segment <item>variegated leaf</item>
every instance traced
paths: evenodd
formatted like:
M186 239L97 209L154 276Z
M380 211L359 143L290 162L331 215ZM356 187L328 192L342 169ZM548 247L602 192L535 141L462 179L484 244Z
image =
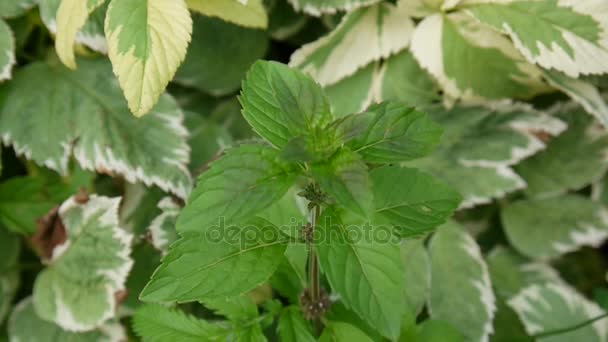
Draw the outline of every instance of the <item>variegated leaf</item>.
M412 36L411 49L421 66L430 72L439 83L448 98L457 99L461 98L468 101L478 101L482 99L526 98L546 89L541 79L541 71L523 58L508 39L493 29L460 12L456 12L446 15L436 14L426 18L417 26Z
M141 181L148 185L157 185L164 190L185 198L190 190L191 180L186 166L189 158L189 148L186 141L187 132L182 124L183 116L174 100L167 95L163 96L158 104L146 118L136 119L130 114L117 83L111 72L109 64L101 60L92 61L82 60L77 71L71 71L58 64L34 63L22 68L13 81L0 90L6 96L0 115L0 134L5 144L13 145L17 153L63 174L67 173L69 158L72 153L83 169L121 175L130 182Z
M105 54L108 51L106 39L104 35L103 25L107 8L106 0L84 0L80 1L72 0L45 0L39 2L40 15L42 20L51 33L57 34L56 44L61 44L61 51L64 51L68 61L73 55L73 42L82 44L98 52ZM61 17L58 21L59 10L64 2ZM85 6L77 12L78 6Z
M21 15L33 7L37 4L38 0L2 0L0 3L0 18L13 18Z
M525 188L525 181L512 170L513 165L541 150L545 147L543 141L536 136L539 132L550 136L560 134L567 126L558 119L533 110L525 105L498 105L494 110L478 107L457 107L451 110L446 110L436 107L431 107L426 109L432 119L437 122L445 131L437 151L427 158L406 163L406 165L418 167L442 179L449 185L457 189L464 198L461 207L468 207L489 202L495 198L500 198L511 192Z
M58 215L65 229L66 240L54 247L48 267L39 274L35 282L33 292L33 301L36 312L42 319L53 322L68 331L88 331L100 326L116 315L116 293L124 290L125 281L132 265L130 257L132 236L118 226L118 208L121 198L109 198L92 195L86 203L82 204L73 197L64 202L59 208Z
M466 7L468 12L472 14L475 18L509 35L515 46L528 60L548 69L557 69L572 77L577 77L581 74L598 74L608 72L608 2L599 0L547 0L543 1L525 0L504 0L496 2L485 1Z
M548 283L543 285L533 284L523 290L516 296L508 301L508 305L515 310L529 334L538 334L565 328L578 323L584 322L604 314L603 310L596 304L586 298L568 285ZM605 320L599 320L569 331L539 339L537 341L550 342L569 342L573 341L600 342L606 341L608 337L608 329Z
M153 219L148 229L153 246L164 254L166 254L170 245L179 238L175 226L180 209L179 205L176 204L171 197L165 197L157 204L162 213Z
M513 246L523 254L536 259L545 259L554 258L566 253L578 250L581 246L588 246L599 247L608 237L608 210L598 203L579 195L570 194L546 199L535 199L516 201L502 210L502 219L506 234Z
M315 80L324 86L335 83L346 77L351 75L371 62L387 57L403 49L408 46L414 26L413 22L402 9L390 4L384 3L357 10L348 14L336 28L327 35L311 43L304 45L291 56L290 66L297 67L311 75Z
M239 25L247 27L265 29L268 25L268 19L264 5L262 0L186 0L189 8L204 15L212 17L217 17L223 20Z
M340 10L345 10L349 11L379 2L381 0L288 0L297 11L301 11L311 15L318 16L326 13L333 14Z
M8 334L11 342L116 342L127 341L126 331L120 323L112 321L104 324L93 330L85 332L73 332L65 330L53 323L43 319L38 315L32 302L32 297L27 297L17 304L11 316L8 327Z
M398 0L398 6L406 8L408 12L411 16L419 18L431 15L439 12L446 11L452 9L459 4L460 0Z
M64 64L70 68L75 69L76 65L74 53L74 42L78 32L85 24L90 14L97 8L103 4L106 0L90 0L86 1L80 0L62 0L57 12L57 30L55 48L60 59Z
M15 55L15 42L12 30L6 22L0 19L0 83L4 80L10 79L12 75L12 69L16 62Z
M19 275L18 262L21 249L21 242L18 236L10 232L0 225L0 324L2 324L7 314L11 308L12 301L18 289L20 277Z
M105 33L108 40L109 57L112 62L114 72L117 76L131 110L138 117L148 113L156 104L168 83L173 77L178 67L185 58L192 30L192 21L185 0L112 0L108 8L105 23Z
M496 309L494 296L488 270L479 247L473 238L467 233L465 228L453 222L450 222L439 228L433 237L429 247L431 262L431 287L428 305L430 317L448 322L465 336L467 341L488 341L493 329L492 323Z

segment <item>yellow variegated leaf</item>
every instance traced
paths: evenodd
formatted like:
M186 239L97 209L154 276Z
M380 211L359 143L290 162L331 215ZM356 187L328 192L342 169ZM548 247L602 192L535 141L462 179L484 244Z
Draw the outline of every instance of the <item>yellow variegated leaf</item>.
M109 6L105 23L105 33L108 40L109 56L115 73L126 97L130 109L137 117L145 114L153 107L185 57L192 30L192 22L185 0L112 0Z
M268 24L268 18L262 0L186 0L190 9L201 13L206 16L217 17L223 20L242 26L254 28L260 28L265 29Z
M70 68L75 69L76 67L74 52L74 43L77 33L84 25L90 13L105 2L105 0L90 0L86 1L80 0L62 0L57 13L57 30L55 46L58 56L63 63Z

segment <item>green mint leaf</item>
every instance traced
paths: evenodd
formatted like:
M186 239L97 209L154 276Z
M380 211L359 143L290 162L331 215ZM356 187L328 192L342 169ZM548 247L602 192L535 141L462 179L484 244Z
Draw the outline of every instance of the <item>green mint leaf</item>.
M404 288L408 312L413 316L417 316L422 310L429 297L431 277L430 258L424 244L423 239L412 239L402 241L401 246L401 254L404 266L403 270L405 282Z
M189 232L204 232L208 226L239 221L251 217L281 199L292 185L299 172L294 165L287 163L280 158L280 152L270 147L262 145L243 145L227 150L221 158L212 163L210 169L200 176L196 186L190 197L186 206L182 211L177 222L177 229L180 233Z
M236 296L252 290L267 280L274 272L281 261L287 241L278 228L262 218L253 218L236 226L219 226L202 233L189 232L182 234L182 238L173 244L140 296L143 301L168 302L183 302L212 300ZM226 281L229 274L230 280Z
M282 148L294 137L311 134L315 129L322 128L332 121L329 103L320 86L309 77L298 71L276 62L258 61L251 67L243 84L241 95L239 99L243 107L243 115L257 133L276 147Z
M370 106L364 113L354 115L353 120L359 123L353 126L361 126L365 127L358 137L354 138L349 144L352 149L360 154L366 162L375 163L392 163L411 160L425 156L432 152L439 143L443 129L430 119L423 113L395 102L386 102Z
M399 245L390 239L390 231L384 233L385 240L375 241L374 236L383 234L375 234L376 228L366 229L366 224L355 221L352 225L348 220L343 222L342 213L333 207L326 208L320 217L316 235L320 239L316 246L321 266L333 290L339 294L343 302L383 335L390 338L395 338L399 335L401 319L406 310L406 304L403 272L404 266L401 258ZM358 237L355 241L352 236Z
M178 309L171 309L155 304L146 304L137 310L133 318L133 328L136 333L143 341L148 342L181 341L187 342L204 341L224 341L229 332L224 326L207 322L189 315Z
M254 319L258 316L258 308L249 295L245 294L239 296L227 298L223 298L211 300L205 300L203 304L208 308L214 311L216 314L224 316L229 320L235 323L243 322Z
M331 157L331 159L325 162L313 164L311 168L312 174L314 178L319 184L322 190L334 198L337 203L358 214L363 216L367 216L371 213L372 201L371 182L369 178L367 166L359 155L346 148L342 148Z
M458 193L446 185L427 174L414 169L391 166L382 166L371 171L370 175L373 185L373 192L376 215L396 227L397 234L403 237L410 237L424 234L429 232L446 221L458 207L462 198Z
M305 320L299 307L295 306L289 306L281 312L277 328L279 336L282 341L305 342L312 342L316 341L312 333L312 329L309 322Z
M341 322L331 322L327 324L323 332L319 339L319 342L337 342L346 341L369 342L374 341L370 338L363 332L356 327L350 324Z

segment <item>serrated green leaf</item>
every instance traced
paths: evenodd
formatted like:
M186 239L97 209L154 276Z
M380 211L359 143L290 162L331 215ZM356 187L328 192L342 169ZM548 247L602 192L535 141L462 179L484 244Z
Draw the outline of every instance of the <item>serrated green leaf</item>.
M312 333L312 329L309 323L305 320L299 307L295 306L289 306L283 310L280 316L277 328L279 336L282 341L303 342L312 342L316 341Z
M331 157L331 159L325 162L313 164L311 168L312 174L316 181L320 185L321 189L331 196L336 202L354 212L365 217L371 213L372 209L372 201L371 182L369 178L367 166L359 155L344 147Z
M116 322L109 322L104 324L95 330L84 332L73 332L64 330L53 323L43 319L37 314L31 299L33 298L29 297L17 304L10 318L8 328L8 333L11 341L46 342L120 342L126 340L127 336L123 326Z
M205 170L211 160L219 155L225 149L233 144L233 139L227 128L206 118L202 114L186 111L184 123L189 132L188 144L191 148L190 161L189 168L193 174L198 174Z
M327 324L323 332L318 341L321 342L343 342L350 341L365 342L369 342L373 341L364 333L356 327L350 324L345 323L341 322L331 322Z
M477 98L496 99L518 97L527 98L547 88L542 82L540 69L529 63L523 58L508 39L492 29L461 12L455 12L447 15L437 14L425 18L416 28L412 37L411 50L421 66L432 74L448 97L469 100Z
M186 342L205 341L224 341L229 332L221 325L209 323L205 321L189 315L178 309L169 309L160 305L152 304L147 304L136 311L133 320L133 327L136 333L146 342L182 341Z
M80 0L62 0L57 12L56 18L57 22L57 28L55 48L59 59L67 66L72 69L76 69L76 63L74 53L74 43L77 33L85 24L89 15L97 8L104 4L105 0L90 0L86 1Z
M299 302L299 298L305 287L307 282L306 269L308 253L306 246L303 244L290 244L287 248L284 257L270 280L273 289L283 296L290 299L294 303Z
M77 71L71 71L62 66L39 63L30 64L15 75L15 79L0 91L0 95L4 100L0 118L0 132L5 143L13 145L16 152L63 174L67 173L69 157L72 153L83 169L120 174L129 182L141 181L148 185L154 184L183 198L187 196L191 186L190 176L186 167L190 150L186 142L187 132L182 125L183 115L172 98L163 95L159 103L147 117L138 120L130 115L125 102L106 62L81 60Z
M608 105L600 93L600 92L593 84L580 79L571 78L556 71L544 71L543 75L549 84L567 94L574 101L578 103L589 113L596 117L605 127L608 126Z
M366 227L358 222L351 224L347 221L343 221L342 213L332 206L323 211L317 228L319 240L316 247L322 269L332 289L339 294L344 304L349 307L386 337L395 338L399 335L401 319L406 310L406 300L404 291L403 262L401 258L399 245L390 240L390 236L385 236L386 240L380 241L372 238L381 234L376 227Z
M327 312L325 317L328 321L333 322L343 322L358 328L360 330L366 335L370 338L375 341L381 341L385 339L385 338L381 336L375 328L369 325L369 323L361 318L358 314L351 310L346 307L342 302L338 301L339 302L333 302L330 308L329 312Z
M508 305L516 311L529 334L536 334L564 328L580 323L604 314L603 310L596 304L588 300L574 289L564 284L554 284L548 283L544 285L535 284L526 288L508 302ZM547 337L538 340L554 342L581 341L606 341L607 335L605 321L600 320L593 323L568 332Z
M604 20L608 12L608 8L590 1L567 1L549 0L543 1L513 0L499 3L481 3L466 7L468 12L478 19L509 35L517 49L529 60L547 69L556 69L564 72L572 77L577 77L581 74L596 74L608 72L608 44L602 35L608 28L608 23Z
M261 328L260 324L254 324L254 325L233 331L231 335L227 340L232 340L236 342L266 342L267 340Z
M109 319L115 317L116 304L115 293L123 290L126 279L133 262L130 258L132 236L118 226L118 209L120 198L109 198L92 195L87 203L81 205L72 197L62 204L58 214L66 230L67 238L65 242L54 247L48 267L37 276L33 292L33 302L37 312L43 319L54 322L66 330L75 331L87 331L99 326Z
M5 0L0 3L0 18L13 18L21 15L36 5L37 0Z
M129 292L123 306L128 310L134 310L141 306L143 303L139 300L138 295L143 289L155 270L160 265L161 255L154 247L147 243L141 243L133 246L133 251L131 256L134 261L133 267L126 280L126 288Z
M215 96L220 96L232 93L239 88L250 66L257 60L263 58L268 48L269 40L264 31L244 28L213 18L198 16L193 17L193 37L185 60L176 73L175 82L198 89ZM237 0L217 1L195 0L202 4L221 2L225 3L238 2Z
M268 25L268 19L264 5L262 0L186 0L189 8L202 14L211 17L217 17L221 19L241 26L265 29Z
M566 253L578 250L581 246L590 246L599 247L608 236L608 211L600 204L579 195L570 194L546 199L533 199L517 201L504 208L501 214L505 232L511 243L519 252L534 259L543 259L554 258Z
M405 284L404 288L408 312L415 317L421 312L428 298L430 291L431 274L430 263L430 259L422 240L415 240L404 240L401 244L401 254L404 266L404 271Z
M429 249L431 260L431 287L430 298L428 303L430 316L434 319L446 321L463 334L466 341L486 341L493 330L492 326L495 310L495 299L486 264L481 254L480 248L472 237L468 235L465 228L453 222L449 222L438 229L431 241Z
M373 194L375 211L376 215L381 217L396 228L396 233L403 237L419 236L429 232L446 221L458 207L462 198L458 193L446 185L427 174L414 169L395 166L384 166L373 169L370 173L373 186Z
M243 145L227 150L224 156L212 163L210 169L201 175L195 189L191 195L186 206L182 211L177 222L177 229L180 233L187 232L204 232L209 225L218 225L221 221L228 223L248 218L258 213L280 199L292 185L298 172L293 166L280 160L278 151L270 147L262 145Z
M434 107L425 108L431 119L439 124L445 131L437 151L426 158L404 164L408 166L414 166L432 174L457 190L464 198L461 207L470 207L477 204L488 203L493 199L503 197L508 193L525 187L525 181L512 170L511 166L541 150L545 146L537 134L557 135L565 129L566 125L561 121L523 105L510 105L492 110L480 107L456 107L451 110Z
M74 41L84 45L100 53L106 54L108 50L107 43L104 33L104 26L105 14L107 10L107 4L105 0L86 0L81 1L86 7L80 9L80 13L76 13L74 7L69 7L71 1L55 0L45 0L39 2L40 17L49 31L57 35L56 43L63 39L64 48L60 50L65 51L68 60L71 56L74 67L77 63L73 59L73 45ZM61 20L57 20L62 1L65 3ZM64 34L69 32L63 30L67 28L61 25L71 24L69 35ZM58 55L63 56L57 49ZM67 15L68 19L64 20ZM58 32L61 28L62 32ZM74 4L78 6L81 4Z
M366 162L375 163L392 163L411 160L428 155L437 145L443 132L442 128L434 122L424 113L396 102L385 102L373 105L364 112L353 116L352 120L357 121L356 125L362 126L362 132L349 143L351 149L361 155Z
M161 212L161 214L157 216L152 220L148 229L152 245L164 254L166 254L169 246L179 238L176 228L176 221L181 209L179 205L175 203L171 197L164 197L157 205Z
M293 187L285 193L283 197L273 204L256 215L267 220L276 226L287 235L296 238L300 237L302 227L308 222L307 215L308 217L307 201L298 195L299 190L295 187Z
M240 295L253 289L269 279L278 266L285 251L287 241L276 227L267 221L260 218L254 218L237 226L218 227L205 233L191 232L184 233L181 239L174 243L140 296L143 301L170 302L174 301L183 302L217 299ZM226 281L228 274L231 281Z
M14 232L25 234L33 234L36 230L36 221L57 204L45 194L45 189L46 185L44 181L45 180L27 177L16 177L0 184L0 224L10 230Z
M413 22L401 8L388 3L383 3L352 11L343 18L339 26L327 35L311 43L304 45L291 56L290 66L295 67L309 74L317 81L324 86L336 83L372 62L385 58L407 47L414 27Z
M526 192L532 196L544 197L562 194L570 190L579 190L586 186L599 180L608 168L608 135L601 126L579 108L569 105L565 105L554 115L567 124L569 128L559 136L552 139L547 143L546 149L518 164L515 169L525 180L527 184Z
M0 19L0 82L4 80L10 79L12 75L12 68L16 62L15 53L15 40L11 29L6 22Z
M156 104L168 83L173 77L178 67L185 58L192 31L192 21L185 0L111 0L106 16L105 25L105 32L108 42L109 57L112 62L114 72L117 76L126 98L130 109L134 115L140 117L149 112Z
M511 249L500 246L493 248L487 257L487 261L491 278L497 295L507 300L529 285L536 284L542 284L547 282L556 283L562 283L563 281L556 270L546 263L540 262L534 262L527 259Z
M332 121L329 103L320 86L307 76L298 71L276 62L258 61L251 67L243 84L241 95L239 99L243 107L243 115L255 131L261 136L277 147L282 148L290 140L295 137L309 135L322 128Z
M444 321L432 319L429 319L424 321L416 327L416 335L414 340L408 339L403 339L399 342L464 342L465 340L463 335L452 325Z
M256 305L248 294L244 294L239 296L227 298L222 298L211 300L205 300L203 304L208 308L214 311L216 314L224 316L232 322L235 323L243 323L254 319L258 317L258 310Z

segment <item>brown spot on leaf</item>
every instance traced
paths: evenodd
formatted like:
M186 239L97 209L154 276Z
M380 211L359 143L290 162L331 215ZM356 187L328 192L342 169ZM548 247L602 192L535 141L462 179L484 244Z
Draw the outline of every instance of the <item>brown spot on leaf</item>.
M129 293L128 289L123 289L125 290L120 290L115 292L114 294L115 304L116 302L116 307L118 307L123 303L124 303L127 298Z
M59 215L59 205L49 211L47 214L37 220L37 226L38 228L36 232L30 239L30 241L34 249L43 261L49 261L52 255L55 247L64 243L67 239L67 232Z
M529 132L532 134L540 140L545 143L549 141L552 137L548 132L540 130L533 130Z
M74 197L75 202L82 205L87 203L88 202L90 198L88 193L85 188L80 188L79 191Z

